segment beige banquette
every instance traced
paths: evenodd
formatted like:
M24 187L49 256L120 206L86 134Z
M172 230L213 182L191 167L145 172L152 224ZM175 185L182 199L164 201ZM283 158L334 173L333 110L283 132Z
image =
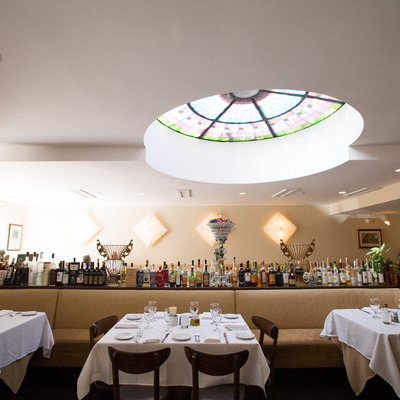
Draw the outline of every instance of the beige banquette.
M341 353L333 342L319 337L326 317L332 309L345 308L358 308L369 305L369 297L379 297L382 304L386 303L393 308L397 308L397 300L400 296L400 288L354 288L239 289L235 290L215 289L143 289L139 290L121 289L112 290L98 289L65 289L51 288L13 289L1 288L0 293L0 309L8 309L26 311L30 310L45 311L53 330L55 345L50 359L43 359L38 352L31 361L36 365L82 367L90 351L89 340L89 326L97 319L114 314L121 318L127 313L139 313L151 298L158 301L158 311L172 305L178 306L178 312L188 312L190 300L198 300L200 304L200 312L207 311L211 302L218 302L224 313L240 313L254 332L258 334L251 320L252 315L264 316L274 321L279 328L278 348L276 362L276 368L306 368L339 367L343 366Z

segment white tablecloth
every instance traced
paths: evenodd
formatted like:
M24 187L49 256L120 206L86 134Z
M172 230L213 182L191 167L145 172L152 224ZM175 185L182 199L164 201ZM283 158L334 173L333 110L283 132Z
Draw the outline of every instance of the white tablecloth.
M356 350L369 360L369 367L391 385L400 398L400 323L383 324L380 318L372 318L372 315L357 309L344 309L342 310L333 310L326 318L323 331L319 335L324 338L337 337L339 341L351 347Z
M81 399L89 393L91 383L98 380L102 381L108 384L112 384L112 372L108 354L108 346L112 346L121 350L139 352L151 351L165 347L171 347L171 355L160 370L160 386L192 386L192 370L184 352L184 347L188 345L201 351L217 353L229 353L246 349L249 350L249 359L240 372L240 379L243 384L258 386L263 389L270 372L263 353L256 339L244 340L236 338L236 334L239 330L227 330L224 326L241 326L247 328L245 321L240 317L233 320L224 318L220 325L221 333L211 331L215 328L210 319L202 319L199 327L190 327L186 330L176 326L163 343L142 343L151 338L162 338L166 333L166 323L160 318L151 323L152 329L143 329L144 334L139 343L135 343L133 339L122 341L115 338L117 334L132 332L136 333L137 329L119 329L115 327L106 334L95 346L90 353L78 379L77 388L78 399ZM125 384L134 384L153 385L153 374L131 375L120 373L120 383ZM233 382L233 376L223 377L216 377L200 374L200 386L205 387ZM184 341L178 341L173 339L174 332L178 333L189 332L192 336L190 340ZM126 316L116 325L133 324L136 322L127 320ZM194 341L194 332L200 333L200 343ZM225 343L223 332L227 333L229 344ZM210 340L220 339L220 342L206 342ZM141 326L146 325L140 321Z
M49 358L54 344L54 340L51 328L45 313L38 312L33 315L26 316L20 313L11 315L6 313L0 313L0 349L0 377L4 379L1 368L3 372L15 362L36 351L39 347L43 347L43 356ZM21 367L20 376L23 380L26 368L26 363L20 363ZM22 381L10 388L16 393Z

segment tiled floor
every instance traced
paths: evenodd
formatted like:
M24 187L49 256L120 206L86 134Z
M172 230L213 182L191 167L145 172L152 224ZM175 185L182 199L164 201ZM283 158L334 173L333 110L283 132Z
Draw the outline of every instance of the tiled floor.
M391 400L398 400L391 387L384 381L378 377L371 379L368 383L363 393L358 397L354 395L348 383L345 370L336 368L334 369L280 369L276 371L277 388L280 400L374 400L378 399ZM17 395L13 395L0 380L0 400L6 400L76 400L76 384L80 370L76 368L34 368L30 367L22 386ZM256 393L250 391L249 400L258 400ZM184 392L181 390L176 392L179 399ZM90 399L95 399L99 396L91 396Z

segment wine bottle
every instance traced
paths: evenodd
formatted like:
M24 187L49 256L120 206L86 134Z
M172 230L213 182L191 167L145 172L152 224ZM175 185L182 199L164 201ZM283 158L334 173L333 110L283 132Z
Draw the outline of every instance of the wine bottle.
M240 268L238 274L238 286L240 287L244 287L245 285L245 273L243 269L243 263L240 263Z

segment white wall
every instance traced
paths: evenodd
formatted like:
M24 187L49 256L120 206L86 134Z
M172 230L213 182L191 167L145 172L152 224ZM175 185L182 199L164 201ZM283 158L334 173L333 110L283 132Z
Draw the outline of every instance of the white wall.
M96 250L96 238L103 244L128 244L130 239L134 239L134 250L126 259L127 263L143 264L147 258L152 263L159 264L165 260L169 263L178 261L190 263L192 259L210 260L213 256L213 250L194 229L211 212L230 218L236 223L225 246L227 250L227 263L230 264L234 255L239 263L248 260L271 262L283 262L287 260L280 250L279 246L263 232L263 227L278 210L297 226L297 231L287 243L292 244L310 243L312 239L316 239L316 250L309 260L324 260L329 256L331 260L363 258L367 250L358 248L357 229L382 229L383 240L393 248L389 254L395 261L400 251L400 216L391 217L392 224L389 228L378 219L369 224L362 219L352 218L342 222L324 212L322 208L314 206L235 206L169 207L91 207L90 209L82 207L30 207L26 208L22 251L44 251L47 260L54 251L57 260L71 261L74 256L79 260L86 254L90 254L93 259L101 258ZM169 231L158 242L147 248L131 228L150 212L154 213ZM78 244L69 231L69 224L83 212L87 212L90 216L102 229L94 238L84 245Z

